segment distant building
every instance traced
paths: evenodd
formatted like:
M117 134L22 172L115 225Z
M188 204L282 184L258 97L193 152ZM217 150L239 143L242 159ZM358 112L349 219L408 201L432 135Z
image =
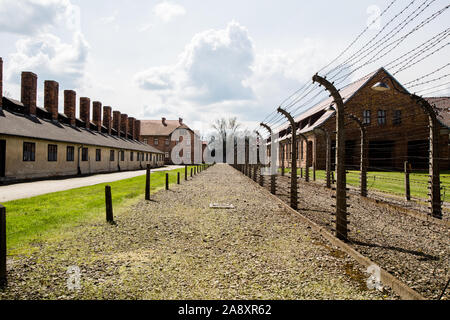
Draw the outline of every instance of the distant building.
M36 106L37 94L37 75L30 72L22 72L21 102L2 96L2 72L3 62L0 57L0 183L20 181L30 179L80 175L142 169L148 164L156 167L164 164L164 153L135 139L139 134L139 121L115 111L111 117L111 107L102 107L101 102L93 102L92 119L90 98L80 98L80 118L76 118L76 92L69 90L64 91L64 114L58 113L58 104L59 84L54 81L45 81L44 108Z
M404 162L408 161L414 169L428 169L429 157L429 122L428 117L418 104L412 101L410 97L393 89L386 92L378 92L371 89L374 85L387 77L391 78L401 90L408 91L383 68L382 68L339 90L344 102L346 115L351 114L359 118L364 124L367 130L369 167L374 170L401 170L404 166ZM335 112L328 107L334 105L334 100L330 97L295 118L298 128L297 135L302 134L306 136L307 140L297 139L298 161L297 165L302 167L315 165L319 169L324 169L326 161L326 139L321 129L325 129L330 135L332 147L331 154L331 161L334 167L335 161L336 131L336 121ZM425 98L435 108L440 125L439 152L439 161L441 169L450 169L450 147L449 143L450 125L450 98L445 97ZM346 117L345 128L346 168L358 170L360 159L360 130L355 122ZM279 164L284 158L285 166L290 167L292 162L291 127L287 123L279 130ZM391 85L391 81L387 80L387 84Z
M201 142L195 132L186 125L181 118L178 120L168 120L164 117L160 120L141 120L140 125L140 133L139 140L164 153L165 161L166 164L171 164L173 163L171 154L173 149L183 138L178 139L178 141L172 141L172 137L176 130L181 130L186 132L190 135L190 140L187 145L190 146L191 151L187 158L193 163L195 162L194 153L194 141L198 141ZM179 156L183 156L182 152Z

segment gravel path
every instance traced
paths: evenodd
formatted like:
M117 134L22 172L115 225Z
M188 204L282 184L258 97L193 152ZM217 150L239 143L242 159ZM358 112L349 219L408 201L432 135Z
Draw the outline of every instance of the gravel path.
M253 182L227 165L217 165L179 186L172 186L172 190L157 192L151 202L141 202L117 216L117 226L112 226L101 223L84 225L74 229L63 239L41 243L41 250L28 257L15 257L8 260L10 287L0 295L2 299L282 299L397 299L388 288L384 293L366 289L367 274L355 261L329 244L322 238L300 223L298 217L286 212L279 203L274 202ZM68 266L79 266L81 273L81 291L67 290ZM208 208L211 202L235 205L235 209L228 210Z
M397 211L391 207L366 200L354 194L349 198L350 243L353 247L425 297L431 299L437 299L441 294L450 276L450 231L448 227L420 220ZM335 228L334 216L330 215L336 211L332 206L336 203L332 196L336 193L315 183L309 183L299 180L299 212L306 216L318 224L331 230ZM290 184L290 177L277 177L278 196L289 204ZM450 299L450 289L447 289L443 299Z

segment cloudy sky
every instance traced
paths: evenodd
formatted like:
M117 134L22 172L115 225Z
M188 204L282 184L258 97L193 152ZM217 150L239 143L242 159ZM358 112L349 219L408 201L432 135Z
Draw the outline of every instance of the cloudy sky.
M45 79L58 80L61 89L76 89L78 96L90 97L131 116L143 119L182 118L193 128L204 131L219 117L237 116L240 122L250 126L270 112L285 98L346 47L366 26L376 7L385 8L387 1L369 0L322 1L276 0L182 0L164 1L142 0L0 0L0 56L4 58L5 77L4 90L14 98L20 99L20 71L33 71L39 75L39 101L42 101L42 87Z

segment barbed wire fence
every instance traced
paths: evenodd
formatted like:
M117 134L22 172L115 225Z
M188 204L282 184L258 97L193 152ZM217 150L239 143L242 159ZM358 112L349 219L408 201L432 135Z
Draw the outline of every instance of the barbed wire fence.
M420 1L391 1L374 21L382 17L388 21L372 36L369 25L341 52L329 63L319 70L313 81L305 83L296 91L281 101L280 105L260 122L279 134L281 147L278 162L283 161L283 166L291 167L294 162L301 167L308 159L308 144L304 147L304 141L299 138L299 145L292 146L291 137L300 133L307 134L316 145L315 134L304 129L302 120L322 111L316 121L326 112L333 112L328 121L336 120L336 125L329 134L340 140L340 132L351 132L351 143L344 139L335 144L332 154L337 156L332 166L341 167L336 172L334 183L336 210L333 215L336 226L333 230L338 237L358 246L352 238L354 234L348 235L346 227L348 223L347 206L347 177L351 184L361 184L360 162L364 153L370 169L366 176L369 189L376 188L378 182L397 188L407 182L397 174L403 172L398 168L407 161L414 160L413 169L423 173L407 177L415 193L429 196L431 205L428 214L442 220L442 208L450 183L440 180L439 163L448 162L448 153L439 156L439 132L443 124L437 120L450 111L449 100L445 95L450 93L448 66L450 29L448 25L450 5L434 0ZM406 146L420 151L409 157L407 151L399 156L392 152L393 142L386 138L390 126L387 122L386 110L373 121L363 123L370 140L363 145L354 124L343 115L345 108L339 108L339 99L343 105L355 93L352 86L355 82L364 83L372 77L368 72L382 67L401 82L384 85L395 94L409 98L410 109L402 109L398 125L407 124L408 131L405 135ZM444 271L442 288L448 280L448 247L435 263L435 271L441 267ZM315 153L313 163L328 161L322 153ZM286 112L296 120L294 130L280 109ZM298 196L286 188L282 191L291 196L291 202ZM428 225L430 232L439 238L439 232ZM278 177L277 186L281 187L281 181L288 177ZM270 135L263 137L268 143L272 143ZM383 219L383 212L379 211L378 219ZM423 96L431 98L430 102L424 101ZM327 110L333 104L335 112ZM364 118L362 113L353 116ZM383 233L386 227L378 233Z

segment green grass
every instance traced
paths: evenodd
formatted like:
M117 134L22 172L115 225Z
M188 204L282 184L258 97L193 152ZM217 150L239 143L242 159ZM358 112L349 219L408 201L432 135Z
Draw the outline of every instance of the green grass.
M404 181L405 177L403 172L376 172L372 171L368 173L368 189L399 195L405 195L405 186ZM426 199L428 192L428 172L414 172L410 174L410 179L411 197ZM441 184L444 189L442 193L445 197L444 201L449 201L450 197L450 171L441 172ZM359 171L348 171L347 178L347 184L355 187L359 187L360 183L359 179L360 175ZM317 180L324 181L326 180L326 172L322 170L315 171ZM312 178L312 171L310 171L311 180ZM290 172L290 169L286 169L286 172ZM300 175L300 168L298 172Z
M145 175L128 179L106 183L59 192L4 203L7 214L7 242L9 254L24 253L38 249L37 243L52 237L63 235L68 228L88 222L96 222L105 221L105 186L110 185L112 189L112 196L114 215L120 214L123 209L144 198L145 186ZM181 184L184 180L184 168L169 171L151 172L151 194L165 187L165 176L168 172L170 184L177 184L177 172L180 172ZM190 175L190 167L188 167L188 178Z

